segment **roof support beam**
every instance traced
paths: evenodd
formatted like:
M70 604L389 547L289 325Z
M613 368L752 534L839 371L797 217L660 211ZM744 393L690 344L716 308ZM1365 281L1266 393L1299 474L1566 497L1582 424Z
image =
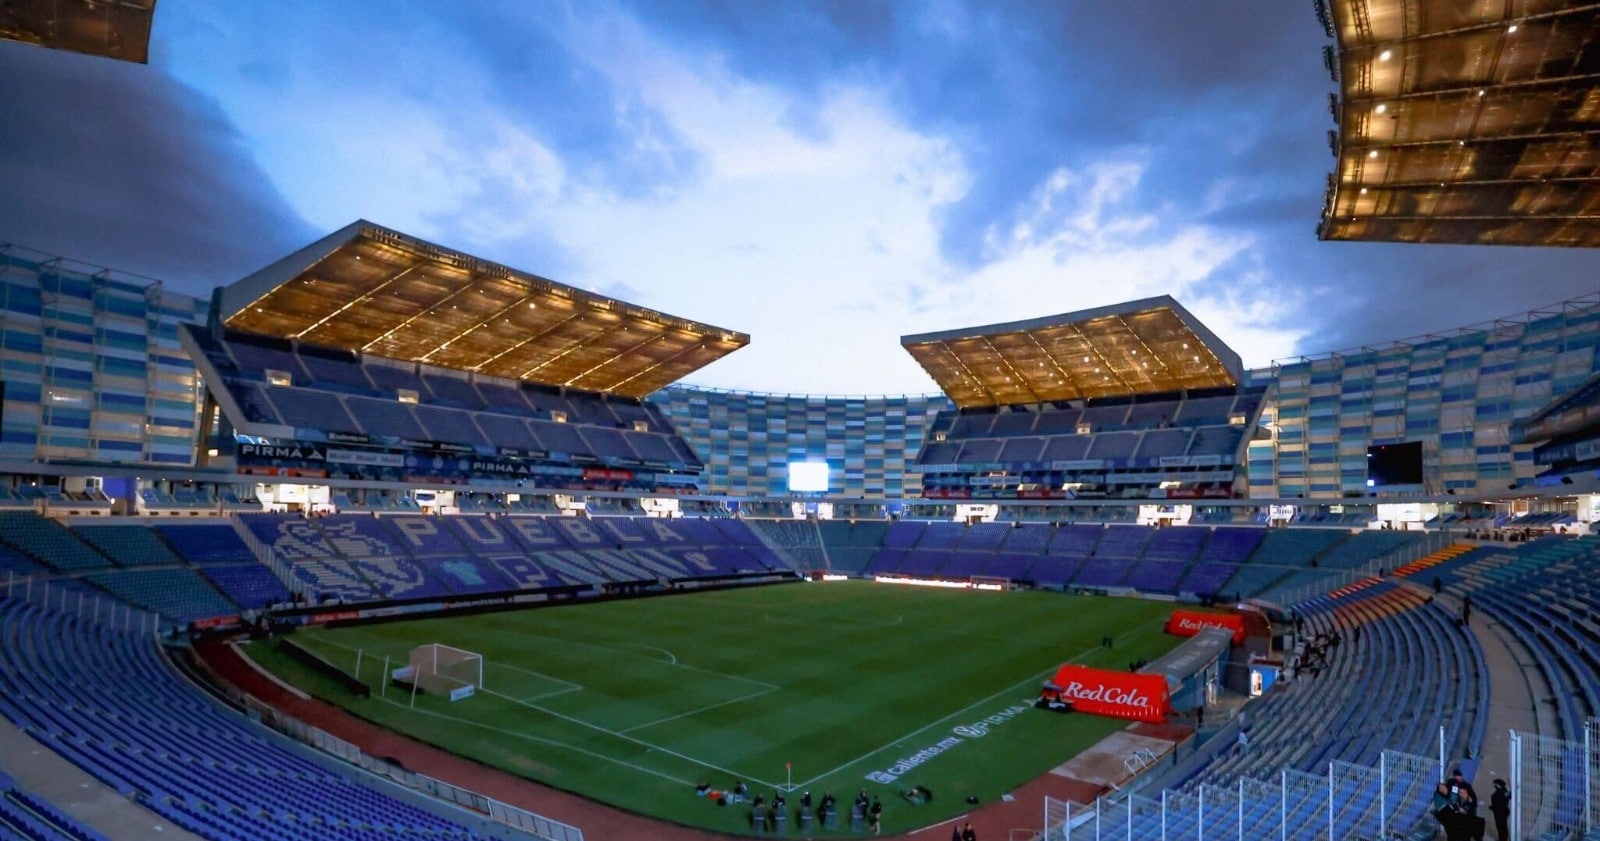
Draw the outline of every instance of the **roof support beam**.
M469 273L468 281L459 288L435 302L429 304L376 338L363 345L361 349L364 352L374 345L386 339L413 323L424 317L432 314L445 304L476 287L477 281L482 276L475 273ZM438 350L438 346L419 357L413 357L413 361L425 358Z
M1032 402L1039 403L1041 399L1037 392L1032 389L1027 378L1020 373L1001 350L994 345L992 337L984 336L980 339L996 356L1000 363L1029 395Z
M486 368L502 358L532 343L539 341L562 327L581 318L584 313L584 308L580 303L566 318L560 319L543 330L536 332L487 359L478 366L479 371Z
M392 285L402 280L421 266L420 261L413 260L412 262L382 281L377 285L329 313L302 330L294 334L292 338L299 339L321 326L336 318L349 310L367 302L380 292Z

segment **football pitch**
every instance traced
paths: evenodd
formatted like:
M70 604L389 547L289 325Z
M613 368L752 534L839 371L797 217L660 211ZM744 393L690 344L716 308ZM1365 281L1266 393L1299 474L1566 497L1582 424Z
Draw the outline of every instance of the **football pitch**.
M267 644L250 644L248 654L287 680L370 721L519 775L653 817L726 832L748 833L748 807L718 806L693 792L699 782L723 790L742 779L755 795L786 791L791 814L803 791L839 798L840 834L849 834L849 803L861 788L882 799L884 832L912 829L967 811L969 794L987 803L1072 757L1126 722L1086 715L1060 715L1030 708L1040 685L1064 661L1118 669L1139 658L1152 659L1178 644L1160 630L1170 603L1040 592L951 591L858 582L802 583L297 632L293 639L373 686L373 697L361 699ZM438 642L483 655L483 689L456 703L383 685L382 668L404 666L411 648ZM932 801L916 805L900 794L917 785L932 791Z

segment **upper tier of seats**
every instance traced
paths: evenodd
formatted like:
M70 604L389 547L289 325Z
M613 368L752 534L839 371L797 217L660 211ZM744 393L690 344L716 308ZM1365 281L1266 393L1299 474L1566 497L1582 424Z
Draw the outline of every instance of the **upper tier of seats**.
M247 335L231 334L219 343L198 330L192 332L250 422L294 427L300 437L312 440L330 433L365 435L377 439L432 442L469 446L490 455L506 449L605 463L670 466L697 469L703 464L654 406L620 397L583 394L420 365L411 365ZM290 383L281 386L268 379L268 371L287 375ZM402 390L416 402L400 402Z
M1230 463L1238 451L1248 425L1261 405L1262 393L1254 389L1239 394L1090 406L1086 408L1012 407L1008 410L942 411L932 426L933 433L918 458L918 464L930 466L1001 463L1022 466L1068 461L1094 461L1125 466L1161 466L1162 461L1181 458ZM1080 434L1081 425L1089 430Z

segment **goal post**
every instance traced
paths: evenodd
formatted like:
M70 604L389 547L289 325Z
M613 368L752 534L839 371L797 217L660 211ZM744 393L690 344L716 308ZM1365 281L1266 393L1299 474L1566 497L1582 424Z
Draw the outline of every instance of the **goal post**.
M483 657L477 653L438 643L417 646L410 652L407 666L395 674L395 678L411 683L414 689L448 698L452 701L461 700L474 694L476 690L483 687Z
M981 590L995 590L1004 591L1012 589L1012 581L1009 577L975 575L970 577L970 588Z

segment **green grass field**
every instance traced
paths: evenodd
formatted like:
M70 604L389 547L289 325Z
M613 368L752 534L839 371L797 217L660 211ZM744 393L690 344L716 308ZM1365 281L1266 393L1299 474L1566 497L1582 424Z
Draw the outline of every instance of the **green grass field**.
M839 796L842 822L854 793L863 788L883 799L886 833L922 826L967 810L968 794L987 802L1056 766L1126 723L1106 718L1012 709L1032 702L1042 681L1064 660L1113 668L1162 654L1178 642L1160 631L1171 606L1159 602L1027 592L944 591L855 581L766 587L300 632L294 640L354 673L375 687L373 698L361 700L267 644L249 645L250 655L291 682L376 723L526 777L661 819L729 832L748 832L747 808L718 807L692 792L702 780L722 789L741 778L758 794L793 787L792 807L803 790ZM412 647L438 642L484 655L484 690L460 703L420 694L415 701L391 687L378 694L384 658L401 666ZM869 776L935 745L941 749L892 782L874 782ZM933 791L933 802L915 806L898 793L917 784ZM1099 647L1106 634L1117 636L1114 650Z

